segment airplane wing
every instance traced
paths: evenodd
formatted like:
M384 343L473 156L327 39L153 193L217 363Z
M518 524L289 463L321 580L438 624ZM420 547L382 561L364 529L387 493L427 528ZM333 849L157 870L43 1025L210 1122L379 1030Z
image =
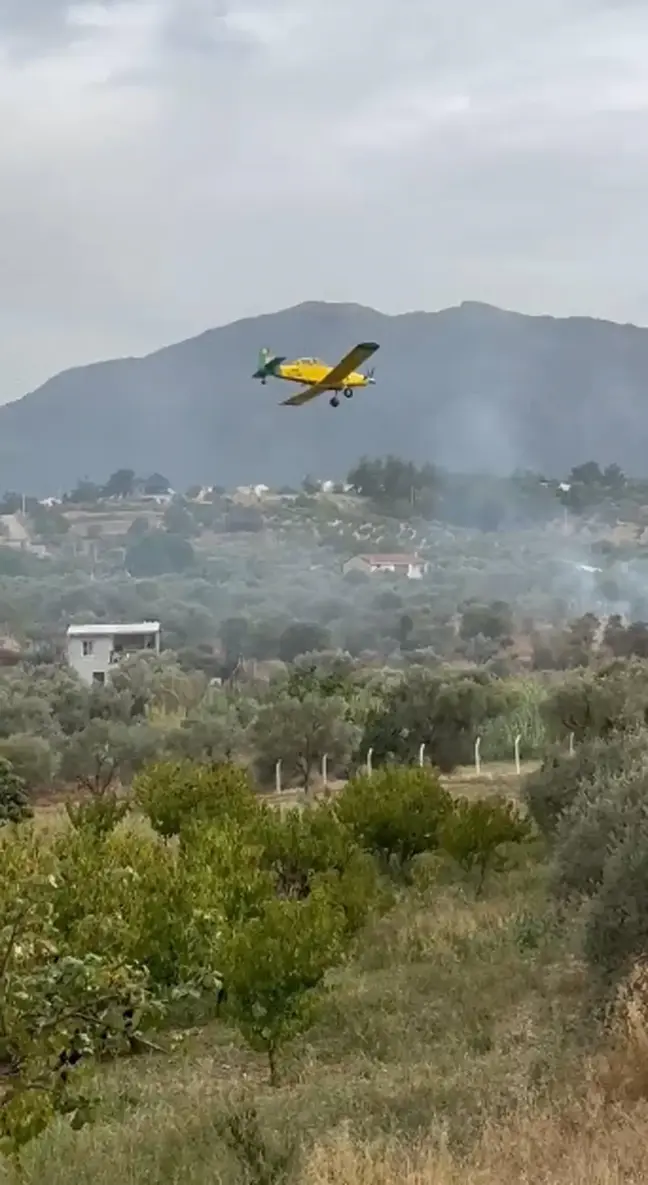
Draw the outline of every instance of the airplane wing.
M337 364L327 374L324 379L299 392L281 403L286 406L299 406L315 397L335 384L339 383L376 352L379 347L378 343L366 342L357 345Z

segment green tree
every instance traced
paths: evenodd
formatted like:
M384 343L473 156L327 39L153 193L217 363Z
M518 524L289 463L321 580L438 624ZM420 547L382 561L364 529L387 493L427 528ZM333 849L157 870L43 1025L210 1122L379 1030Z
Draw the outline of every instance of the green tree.
M321 995L326 972L344 957L345 916L341 910L332 905L324 890L312 892L306 900L278 899L264 902L258 917L248 919L233 931L224 945L223 956L224 980L227 992L227 1012L252 1047L267 1054L271 1086L280 1085L278 1057L283 1046L308 1028Z
M192 545L188 540L166 532L155 531L142 537L131 544L126 551L125 566L130 575L141 578L158 576L166 573L183 572L195 564L195 555Z
M442 825L452 809L453 798L441 785L436 774L426 768L386 766L369 775L359 775L347 782L335 801L335 813L357 842L387 865L395 863L399 872L406 872L413 857L439 847Z
M513 845L519 845L530 838L531 832L529 823L514 805L500 796L489 799L458 799L443 821L440 836L441 846L467 874L476 873L476 894L481 897L487 874L491 869L502 870L506 867L506 853L502 850Z
M182 830L198 820L204 823L212 823L225 820L242 824L255 821L258 810L258 804L246 770L228 763L207 765L201 765L188 761L175 762L159 762L149 767L136 778L133 785L134 800L149 820L153 828L166 839L181 834Z
M102 720L93 720L80 732L72 735L63 746L60 773L65 782L73 782L97 797L102 796L118 782L128 784L137 770L154 758L159 743L155 731L144 724L129 726Z
M52 744L48 739L28 734L15 734L0 742L0 755L10 763L14 771L29 790L40 790L49 788L55 774L58 763L57 754Z
M648 762L648 739L645 732L629 733L623 731L603 738L595 736L586 740L571 755L558 746L551 748L538 770L534 771L523 780L522 798L531 816L542 833L549 838L554 835L562 816L569 811L583 792L590 789L598 782L604 782L622 775L629 776Z
M348 761L357 743L359 731L349 719L346 701L338 696L325 696L306 692L301 699L282 694L275 701L262 705L251 730L251 737L263 772L268 774L281 759L285 775L297 774L306 792L310 789L313 772L326 753L332 763Z
M437 674L421 668L414 668L397 683L387 688L381 702L372 707L367 715L361 750L363 755L372 747L375 763L393 760L407 762L415 760L419 746L425 743L428 759L445 773L472 760L475 740L486 723L500 714L505 701L505 688L486 674L456 675Z
M128 498L133 494L136 482L135 474L133 470L124 468L116 471L110 476L102 491L104 497L109 498Z
M4 758L0 758L0 826L9 823L19 823L33 816L33 811L26 796L24 783L14 770L10 762Z
M193 536L197 534L196 524L189 510L185 504L181 502L171 502L165 511L163 518L165 530L169 533L185 539L189 539Z
M306 653L329 650L331 649L331 639L329 631L323 626L310 622L295 622L284 630L279 640L279 658L285 662L293 662L295 658Z

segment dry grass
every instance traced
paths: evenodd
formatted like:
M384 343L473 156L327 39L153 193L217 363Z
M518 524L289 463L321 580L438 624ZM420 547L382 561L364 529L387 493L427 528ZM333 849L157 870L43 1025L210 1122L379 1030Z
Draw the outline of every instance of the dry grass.
M304 1167L302 1185L526 1185L638 1185L646 1180L646 1142L648 1138L648 1105L642 1102L630 1109L609 1108L594 1087L579 1105L522 1112L508 1123L488 1127L470 1157L461 1160L448 1151L441 1142L423 1142L414 1148L407 1144L357 1145L344 1132L315 1148Z

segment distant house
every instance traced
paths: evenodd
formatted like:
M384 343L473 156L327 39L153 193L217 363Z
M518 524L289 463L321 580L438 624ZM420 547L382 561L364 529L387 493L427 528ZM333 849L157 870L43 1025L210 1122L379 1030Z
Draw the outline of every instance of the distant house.
M67 659L70 666L74 668L82 680L87 683L105 683L107 675L113 665L128 655L141 650L160 652L160 623L153 621L117 624L97 623L69 626L67 632Z
M343 567L343 572L360 571L370 574L377 572L388 572L405 576L410 579L421 579L428 567L428 563L416 554L363 554L354 557L346 562Z

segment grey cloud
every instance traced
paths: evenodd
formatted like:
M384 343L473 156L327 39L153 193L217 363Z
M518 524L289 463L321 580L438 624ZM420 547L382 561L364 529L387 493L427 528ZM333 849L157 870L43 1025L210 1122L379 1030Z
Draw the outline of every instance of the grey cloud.
M648 6L611 0L546 0L538 8L515 0L406 0L137 0L108 3L103 20L80 31L57 0L0 0L0 46L29 40L29 61L10 60L0 74L0 124L12 132L0 139L0 261L6 298L0 294L0 399L16 395L62 366L116 353L140 352L223 321L309 298L357 300L393 311L480 299L522 309L648 320L648 294L640 250L648 232L648 168L643 147L648 129Z

